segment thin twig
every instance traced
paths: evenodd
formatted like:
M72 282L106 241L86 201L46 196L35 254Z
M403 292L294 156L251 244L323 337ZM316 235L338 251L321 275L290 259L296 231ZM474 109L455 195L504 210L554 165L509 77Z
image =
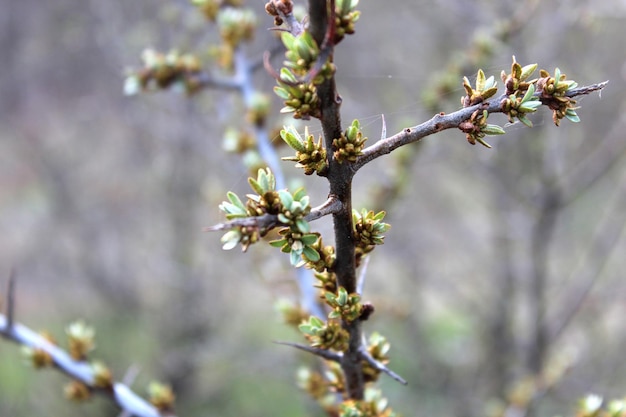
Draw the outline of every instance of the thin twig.
M361 268L358 277L357 281L356 292L359 294L363 294L363 288L365 283L365 279L369 263L370 258L369 256L365 256L361 263Z
M326 202L312 209L310 213L304 218L309 222L316 220L327 215L333 214L339 212L342 208L342 203L335 195L331 194L328 198Z
M276 226L280 223L277 215L265 214L265 215L250 217L238 218L201 229L206 232L228 230L238 227L255 227L261 229L270 229Z
M12 269L9 276L7 294L7 308L6 312L7 320L7 325L6 327L8 331L13 327L15 310L15 286L16 276L15 269Z
M396 373L390 369L385 365L373 358L367 350L363 346L359 352L362 359L379 371L384 373L390 376L390 377L404 385L408 385L408 382Z
M281 224L277 215L269 214L263 214L265 215L250 217L238 218L201 229L206 232L229 230L238 227L255 227L261 229L271 229ZM331 195L325 203L312 209L309 214L305 216L305 220L309 222L314 221L322 217L338 212L342 206L340 201L335 197Z
M325 349L316 348L309 346L301 344L291 342L275 341L274 343L287 346L293 347L323 358L324 359L336 362L340 362L343 356L342 353L330 351Z

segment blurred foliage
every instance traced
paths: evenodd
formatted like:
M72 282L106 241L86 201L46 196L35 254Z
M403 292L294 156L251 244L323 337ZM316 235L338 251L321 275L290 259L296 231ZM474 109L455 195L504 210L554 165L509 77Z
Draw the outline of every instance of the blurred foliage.
M407 388L381 377L383 391L399 413L471 416L500 413L516 401L542 415L574 413L575 399L594 391L606 398L621 398L626 392L626 370L621 359L625 341L623 296L624 208L624 55L616 52L625 33L626 6L620 1L552 1L537 8L532 1L448 0L431 4L401 0L360 3L359 34L338 46L336 64L345 120L360 119L363 137L378 138L383 114L390 133L421 122L436 111L456 109L463 93L462 76L472 77L478 66L496 77L515 54L521 62L543 62L547 68L561 67L580 82L612 81L601 97L587 97L578 113L584 123L542 129L552 121L531 115L534 131L506 125L507 135L493 139L493 150L462 146L459 132L437 136L364 169L355 187L356 206L386 211L393 226L371 260L363 298L377 307L365 330L382 329L393 346L392 368L411 382ZM155 377L172 383L181 416L315 415L320 412L293 384L297 363L308 359L269 342L297 336L275 320L271 301L295 293L286 259L265 256L271 249L252 248L247 256L222 251L218 238L200 233L202 227L221 220L217 207L228 189L247 193L246 170L220 149L226 126L237 126L245 109L240 100L225 92L212 91L189 98L174 93L127 99L121 94L124 70L148 44L157 50L206 51L206 61L228 63L228 51L206 50L225 35L207 23L188 2L129 2L2 0L0 47L4 52L0 92L0 265L18 270L17 320L57 333L78 316L98 329L98 352L119 378L132 364L141 368L136 388ZM0 415L113 415L110 403L95 398L86 405L68 406L61 393L66 377L50 372L36 373L23 365L16 345L0 342ZM276 42L271 33L260 30L246 52L259 56ZM545 373L554 368L557 381L549 390L537 382L537 365ZM322 203L327 193L315 181L304 180L311 197ZM435 73L454 82L426 97ZM275 81L259 70L256 81L270 91ZM272 18L259 11L256 23L261 29L272 26ZM499 26L517 15L523 17L513 32ZM542 334L551 336L541 353L536 350ZM317 124L309 132L318 137Z

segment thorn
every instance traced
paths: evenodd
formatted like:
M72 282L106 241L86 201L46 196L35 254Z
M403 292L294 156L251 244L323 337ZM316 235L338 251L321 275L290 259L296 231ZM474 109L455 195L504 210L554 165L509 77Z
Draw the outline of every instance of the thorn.
M381 140L384 140L386 137L386 124L384 114L381 114L382 122L382 127Z
M340 362L343 356L343 353L334 352L324 349L316 348L305 345L290 342L274 341L274 343L287 346L290 346L300 350L304 351L331 361Z
M128 368L123 377L121 381L123 384L130 387L134 382L140 371L140 367L138 365L134 364Z
M365 280L365 276L367 271L368 266L370 257L369 256L365 256L363 260L361 265L361 269L359 274L356 287L356 291L357 293L362 295Z
M361 358L367 362L376 369L386 374L395 380L404 385L408 385L407 381L384 365L372 357L366 349L362 346L359 350L359 355L360 353Z
M14 322L15 302L15 284L16 276L15 269L12 269L9 276L7 294L7 309L6 313L7 319L7 323L6 330L9 331L12 327Z

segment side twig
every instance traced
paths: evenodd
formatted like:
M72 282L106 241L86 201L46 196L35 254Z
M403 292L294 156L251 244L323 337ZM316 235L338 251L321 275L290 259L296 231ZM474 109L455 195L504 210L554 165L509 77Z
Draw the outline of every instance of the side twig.
M362 154L352 166L352 168L355 172L369 162L379 157L387 154L400 147L420 140L435 133L452 128L458 128L460 123L469 120L474 112L478 110L487 110L488 113L502 113L501 101L507 97L503 95L498 98L487 102L464 108L449 114L439 113L429 120L416 126L407 128L398 133L383 140L377 142L364 150ZM573 89L567 93L567 97L575 97L602 90L608 83L608 81L600 83Z

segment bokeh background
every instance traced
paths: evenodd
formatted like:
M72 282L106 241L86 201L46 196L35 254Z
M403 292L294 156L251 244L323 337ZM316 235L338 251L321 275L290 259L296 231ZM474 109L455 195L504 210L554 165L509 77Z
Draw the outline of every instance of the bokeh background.
M472 78L479 66L494 76L510 68L512 54L523 64L535 62L552 72L556 66L581 84L611 80L604 92L580 99L580 125L565 121L557 129L546 111L533 115L534 129L509 124L507 136L491 138L492 150L468 145L460 132L444 132L368 165L355 180L355 206L387 210L392 229L370 260L364 296L377 307L365 331L381 331L392 342L391 367L410 382L406 388L382 376L380 385L393 407L404 415L486 416L514 406L540 416L573 414L579 397L591 392L613 399L626 395L626 299L624 226L626 221L625 154L626 2L622 0L513 0L361 1L356 35L345 39L336 51L338 85L343 98L344 124L358 117L372 143L380 137L383 113L388 134L419 123L439 111L451 111L459 107L462 74ZM297 300L298 293L287 257L259 244L245 253L222 251L218 234L203 233L201 228L223 220L217 207L228 190L247 193L247 170L241 156L222 151L224 129L242 124L242 98L231 92L208 90L192 98L172 92L125 97L122 90L126 67L137 67L144 47L197 52L210 65L209 47L220 41L217 31L187 1L0 0L0 284L17 271L17 320L35 329L47 329L61 339L66 324L80 318L97 329L97 357L110 365L119 379L130 369L140 370L132 386L140 394L151 379L167 380L176 388L179 416L266 416L323 415L317 406L294 383L298 366L315 364L313 359L271 341L300 341L297 332L283 324L274 304L282 298ZM111 416L118 412L105 398L74 406L63 399L62 386L68 378L53 371L35 371L23 362L18 345L0 339L0 416ZM246 2L258 12L259 35L245 50L252 60L275 45L261 1ZM324 179L303 177L285 161L285 175L309 189L315 206L326 199ZM262 69L256 74L255 85L269 92L274 83ZM331 243L330 224L324 219L315 223ZM277 114L270 122L278 127L284 122ZM319 132L317 121L310 121L312 131ZM505 126L504 116L490 118Z

